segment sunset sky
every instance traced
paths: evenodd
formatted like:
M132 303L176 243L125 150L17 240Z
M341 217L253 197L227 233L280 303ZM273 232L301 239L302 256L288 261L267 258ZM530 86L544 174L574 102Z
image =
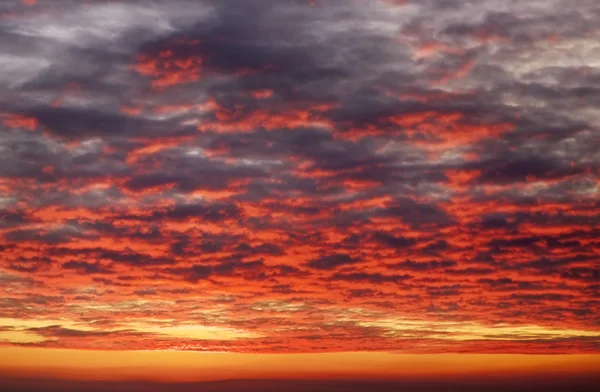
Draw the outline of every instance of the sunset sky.
M589 0L0 0L0 375L69 379L188 381L241 378L343 378L390 379L438 376L544 374L591 375L600 369L600 1Z

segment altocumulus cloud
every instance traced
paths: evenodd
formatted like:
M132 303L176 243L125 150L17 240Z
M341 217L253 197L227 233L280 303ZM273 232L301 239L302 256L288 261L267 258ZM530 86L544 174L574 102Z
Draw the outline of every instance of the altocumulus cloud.
M600 201L600 133L597 107L600 103L600 3L593 0L502 1L382 0L115 1L17 0L0 2L0 283L0 343L64 348L222 350L248 352L348 350L387 350L457 352L600 352Z

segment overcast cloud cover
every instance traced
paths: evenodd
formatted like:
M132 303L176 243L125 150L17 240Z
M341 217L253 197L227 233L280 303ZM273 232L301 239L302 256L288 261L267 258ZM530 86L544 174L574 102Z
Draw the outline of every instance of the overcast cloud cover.
M600 353L600 3L596 0L291 0L151 1L0 0L0 344L70 348L216 350L247 352L291 352L392 350L422 352Z

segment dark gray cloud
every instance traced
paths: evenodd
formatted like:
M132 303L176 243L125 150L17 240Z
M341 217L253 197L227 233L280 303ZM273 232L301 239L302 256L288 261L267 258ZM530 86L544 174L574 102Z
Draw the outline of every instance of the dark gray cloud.
M333 269L341 266L348 265L360 262L360 260L349 255L345 254L337 253L338 254L325 255L309 261L307 264L308 267L316 269Z

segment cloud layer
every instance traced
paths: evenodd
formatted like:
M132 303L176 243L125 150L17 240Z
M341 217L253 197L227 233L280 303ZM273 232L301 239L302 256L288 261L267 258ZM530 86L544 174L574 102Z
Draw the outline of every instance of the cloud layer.
M593 0L499 1L286 0L210 1L0 1L0 344L99 349L165 349L256 352L395 350L409 352L600 352L600 103L600 4Z

